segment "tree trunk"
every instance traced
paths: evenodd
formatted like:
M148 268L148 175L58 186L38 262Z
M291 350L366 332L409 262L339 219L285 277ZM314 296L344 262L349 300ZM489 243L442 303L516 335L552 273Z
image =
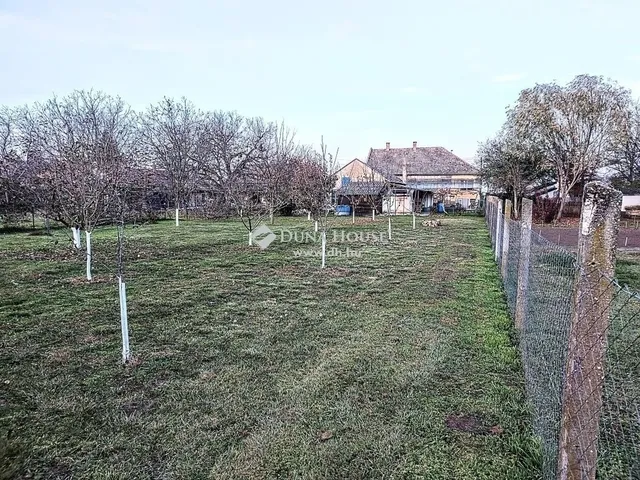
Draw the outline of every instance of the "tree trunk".
M392 232L391 220L391 216L389 214L388 221L388 240L391 240Z
M175 210L175 225L178 226L179 226L179 210L178 206Z
M566 201L567 195L568 197L568 192L564 193L566 192L561 191L560 194L561 195L560 199L560 203L557 214L554 222L556 223L560 221L562 217L563 211Z
M311 221L311 212L308 212L308 221Z
M86 270L87 280L90 281L92 280L91 263L92 258L91 245L91 232L85 230L86 238Z
M71 228L73 241L74 248L79 249L81 248L81 242L80 231L79 227L73 227Z
M416 211L412 212L412 222L413 230L417 229L416 228L416 219L415 212Z
M352 207L352 224L355 224L355 207Z
M372 218L374 222L375 220L375 208L373 208L372 211Z
M270 224L273 225L274 223L274 212L272 208L270 211Z
M249 231L248 236L248 245L251 246L252 246L252 233L253 232Z
M513 197L513 206L512 210L513 220L517 220L519 216L518 213L518 195L516 190L514 190Z
M315 232L318 232L318 222L316 219L315 224Z
M326 258L326 233L324 230L322 233L322 253L321 268L325 268Z

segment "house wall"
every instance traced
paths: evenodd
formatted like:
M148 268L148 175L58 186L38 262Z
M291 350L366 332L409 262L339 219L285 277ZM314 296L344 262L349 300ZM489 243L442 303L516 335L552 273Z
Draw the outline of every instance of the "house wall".
M404 214L412 212L412 200L410 196L403 194L395 194L390 196L383 199L382 204L382 213L399 214Z
M406 178L408 182L416 182L420 183L422 189L431 189L435 190L440 189L458 189L462 188L480 190L481 186L480 177L473 175L458 175L436 176L414 175L410 175Z
M357 161L353 161L346 165L336 172L336 176L337 178L335 186L336 189L342 187L342 177L349 177L352 182L363 181L384 181L384 179L381 175L374 171L364 163L358 160Z

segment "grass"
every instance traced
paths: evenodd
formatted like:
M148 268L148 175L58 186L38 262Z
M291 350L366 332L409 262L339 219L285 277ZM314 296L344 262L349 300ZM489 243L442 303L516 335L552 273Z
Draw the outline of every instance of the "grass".
M127 230L127 282L131 345L136 361L122 367L115 264L115 230L106 227L93 233L95 281L83 281L82 257L72 252L66 232L58 229L51 238L18 232L0 236L2 349L0 353L0 469L7 478L337 478L532 479L540 476L540 448L531 435L522 371L504 296L482 218L447 218L441 228L411 230L410 218L397 217L393 241L349 244L361 257L329 257L327 270L319 269L319 258L293 255L296 250L318 246L275 242L264 252L246 245L246 235L240 222L183 222L178 228L168 222ZM385 232L386 218L376 222L337 220L334 227L350 231ZM311 224L301 219L278 219L276 227L308 231Z

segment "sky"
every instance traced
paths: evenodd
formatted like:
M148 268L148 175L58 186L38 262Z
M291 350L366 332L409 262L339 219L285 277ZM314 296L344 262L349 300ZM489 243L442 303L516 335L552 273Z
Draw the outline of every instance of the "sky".
M466 160L474 156L479 142L495 134L505 120L505 108L514 103L521 89L552 81L566 83L576 75L586 73L608 77L631 89L635 97L640 96L640 36L637 32L640 4L637 0L518 0L360 1L338 0L204 1L80 1L0 0L0 104L13 106L42 100L78 89L98 89L125 99L133 108L141 110L165 96L186 97L203 110L234 110L244 115L285 122L296 130L298 141L319 146L321 136L332 152L338 147L342 163L357 157L365 160L370 147L382 148L388 140L392 147L408 147L416 140L420 146L443 146Z

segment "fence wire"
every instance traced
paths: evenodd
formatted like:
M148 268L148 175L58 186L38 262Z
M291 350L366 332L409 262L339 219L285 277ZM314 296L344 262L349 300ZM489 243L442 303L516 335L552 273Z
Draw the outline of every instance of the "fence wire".
M502 274L507 304L515 317L519 283L526 282L524 319L518 336L525 376L527 398L531 408L534 433L541 439L544 479L558 479L566 457L561 454L561 435L567 435L580 460L580 478L617 479L640 479L640 296L596 269L585 271L579 267L576 254L549 241L534 231L525 230L530 237L528 275L519 275L523 230L521 221L506 219L501 230L496 200L490 198L487 203L486 220L497 262ZM595 290L580 291L581 280L588 279L600 286ZM504 228L508 230L508 243L504 260L502 242L505 237Z

